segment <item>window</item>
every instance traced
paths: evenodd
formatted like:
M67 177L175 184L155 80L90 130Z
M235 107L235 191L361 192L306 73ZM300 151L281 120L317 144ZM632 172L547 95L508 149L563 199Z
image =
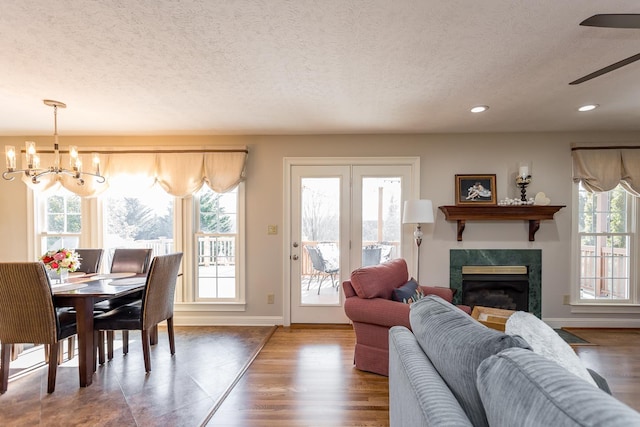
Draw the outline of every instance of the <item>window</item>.
M174 198L156 185L142 195L128 196L112 192L103 198L104 214L106 228L104 235L105 258L102 262L103 266L110 266L114 248L147 248L152 249L152 256L162 255L174 252Z
M239 208L238 187L226 193L216 193L205 185L194 198L197 219L196 232L194 237L196 258L195 291L196 300L209 300L213 299L230 300L237 300L239 295L238 230L238 216Z
M243 183L227 193L216 193L205 186L192 197L178 198L170 195L157 185L139 194L133 194L114 185L106 192L95 198L83 198L60 188L47 192L32 191L34 213L32 219L34 231L31 252L34 260L48 250L61 248L102 247L105 251L102 262L103 271L109 271L113 249L120 247L153 249L153 256L179 251L184 253L184 262L181 276L176 289L176 301L181 304L198 303L198 310L202 310L205 302L211 305L204 311L242 311L244 306L243 233L244 216ZM141 188L134 183L128 187Z
M588 303L637 303L637 279L635 258L637 238L635 216L637 200L619 186L609 192L595 193L588 192L579 184L578 191L578 217L577 226L578 266L579 302Z
M46 194L39 198L38 200L42 207L40 219L40 253L65 247L70 248L75 248L79 246L80 236L82 229L81 198L74 194L63 189L53 194Z

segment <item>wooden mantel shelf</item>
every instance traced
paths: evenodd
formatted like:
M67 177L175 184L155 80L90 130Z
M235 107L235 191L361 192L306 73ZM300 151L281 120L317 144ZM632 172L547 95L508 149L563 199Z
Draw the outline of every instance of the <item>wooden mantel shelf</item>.
M444 214L447 221L457 221L457 241L462 241L462 235L465 228L466 220L502 221L513 220L522 220L529 221L529 241L535 241L535 233L539 230L541 220L552 220L555 213L565 206L563 205L548 205L544 206L534 205L510 206L484 206L440 206L439 208Z

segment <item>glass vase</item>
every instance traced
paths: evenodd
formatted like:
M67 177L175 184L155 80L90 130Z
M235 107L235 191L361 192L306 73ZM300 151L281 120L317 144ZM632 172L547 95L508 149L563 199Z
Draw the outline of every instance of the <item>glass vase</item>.
M69 275L69 270L64 268L59 270L49 270L47 273L49 277L51 283L60 284L58 283L63 283L67 282Z

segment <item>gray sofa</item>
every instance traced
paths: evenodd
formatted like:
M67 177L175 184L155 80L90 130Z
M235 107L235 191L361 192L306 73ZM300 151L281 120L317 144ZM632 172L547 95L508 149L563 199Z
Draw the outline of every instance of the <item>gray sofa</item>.
M527 342L519 336L511 336L488 328L454 306L438 297L430 296L411 305L410 321L413 332L402 326L393 327L389 332L389 373L390 423L391 427L445 426L640 426L640 414L608 394L606 381L591 371L600 389L531 350Z

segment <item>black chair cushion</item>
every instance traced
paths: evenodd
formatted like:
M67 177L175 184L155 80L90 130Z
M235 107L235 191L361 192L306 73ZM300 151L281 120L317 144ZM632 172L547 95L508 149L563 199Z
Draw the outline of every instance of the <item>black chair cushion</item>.
M59 325L59 334L58 339L60 340L71 336L77 333L76 312L74 311L63 308L56 309Z
M135 303L118 307L110 311L94 316L94 330L139 330L142 328L141 319L141 303Z
M126 305L134 303L140 303L142 298L143 290L137 292L116 298L114 298L96 303L94 306L94 311L99 311L106 312L117 308Z

